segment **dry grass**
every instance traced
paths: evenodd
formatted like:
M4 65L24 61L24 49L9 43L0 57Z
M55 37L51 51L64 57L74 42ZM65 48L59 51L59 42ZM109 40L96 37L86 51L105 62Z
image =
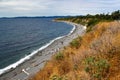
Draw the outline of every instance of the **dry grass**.
M46 63L45 67L36 74L31 80L120 80L120 41L120 23L117 21L113 21L115 22L102 22L93 27L92 31L89 31L91 32L85 34L82 38L82 40L76 39L80 42L77 43L81 44L75 48L71 47L71 45L67 47L62 51L61 51L63 55L62 56L58 61L55 57L57 54L48 62ZM88 62L88 64L85 63L86 59ZM109 67L105 67L108 65L109 65ZM93 60L92 58L93 56ZM96 65L97 64L99 65Z

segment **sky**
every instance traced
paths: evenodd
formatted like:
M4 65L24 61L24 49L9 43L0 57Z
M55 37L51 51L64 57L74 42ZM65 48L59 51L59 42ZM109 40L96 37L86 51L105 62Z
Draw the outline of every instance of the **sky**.
M64 16L71 15L72 16L76 15L80 15L93 14L106 13L111 12L116 10L120 10L120 0L0 0L0 17L8 17L25 16Z

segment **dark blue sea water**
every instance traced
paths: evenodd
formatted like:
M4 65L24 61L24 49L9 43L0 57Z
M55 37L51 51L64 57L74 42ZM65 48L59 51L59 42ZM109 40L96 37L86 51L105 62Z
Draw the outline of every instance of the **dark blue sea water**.
M29 54L33 51L41 47L50 41L57 37L67 35L72 29L74 27L65 23L59 22L55 22L51 21L55 18L5 18L1 18L0 21L0 69L4 68L5 67L10 65L11 64L16 62L22 58Z

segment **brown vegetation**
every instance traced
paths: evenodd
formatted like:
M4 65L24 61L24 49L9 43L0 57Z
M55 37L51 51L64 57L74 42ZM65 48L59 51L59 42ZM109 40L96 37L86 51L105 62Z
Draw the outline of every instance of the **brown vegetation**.
M58 54L54 55L52 59L46 63L45 67L41 70L33 77L29 80L120 80L120 41L120 22L116 21L112 22L101 22L94 26L91 31L87 33L83 36L72 41L74 41L75 42L71 42L70 46L66 47L62 52L61 50Z

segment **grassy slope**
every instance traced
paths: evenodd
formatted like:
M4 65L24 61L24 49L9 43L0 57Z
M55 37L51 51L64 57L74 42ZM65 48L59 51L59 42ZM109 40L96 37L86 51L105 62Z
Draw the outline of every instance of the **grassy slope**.
M64 50L59 52L58 54L54 55L52 59L46 63L45 67L41 70L34 76L32 80L91 80L89 79L96 80L119 80L120 78L120 69L119 71L120 65L120 40L120 22L116 21L112 21L114 22L101 22L94 26L92 30L88 33L86 33L83 37L79 37L69 44L71 45L67 47L66 46ZM78 44L80 45L77 45Z
M63 20L73 22L87 26L87 32L84 36L80 37L79 36L71 42L69 46L63 48L65 49L54 55L52 59L46 63L45 67L41 70L34 76L29 80L120 80L120 69L119 71L120 65L120 40L120 21L112 21L118 18L117 15L98 15L97 16L93 16L75 17L70 18L56 19L59 20Z

